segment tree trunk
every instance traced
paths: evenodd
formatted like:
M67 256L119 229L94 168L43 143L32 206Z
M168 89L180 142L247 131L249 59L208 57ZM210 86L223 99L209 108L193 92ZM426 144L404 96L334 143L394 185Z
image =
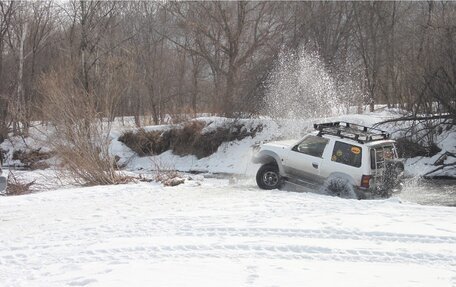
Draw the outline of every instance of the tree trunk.
M22 122L23 133L27 133L27 126L25 114L25 98L23 84L23 78L24 56L24 46L26 38L27 28L27 22L25 22L22 29L20 41L19 46L19 52L18 59L19 63L17 78L17 89L15 105L15 116L14 114L15 119L13 123L13 131L16 135L21 132L21 128L20 123Z
M235 67L230 67L226 80L226 86L225 95L223 103L226 116L230 117L233 116L234 112L234 99L236 90L235 88L237 71Z
M0 143L2 143L7 136L8 135L8 131L6 122L8 111L8 101L4 98L3 97L3 81L0 81ZM3 40L0 40L0 79L2 78L3 72L3 53L4 47Z
M87 24L87 18L86 1L80 1L81 9L81 40L80 44L81 64L81 72L84 89L88 93L89 91L88 66L87 61L88 63L87 56L88 37Z
M197 112L197 104L198 86L198 72L196 68L194 68L193 73L193 79L192 77L193 82L192 101L191 105L194 116L196 116Z

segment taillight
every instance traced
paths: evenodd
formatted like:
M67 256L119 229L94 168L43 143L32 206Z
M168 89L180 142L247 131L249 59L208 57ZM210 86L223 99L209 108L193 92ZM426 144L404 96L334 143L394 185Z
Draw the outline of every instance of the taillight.
M369 188L371 176L369 175L362 175L361 183L361 187L365 188Z

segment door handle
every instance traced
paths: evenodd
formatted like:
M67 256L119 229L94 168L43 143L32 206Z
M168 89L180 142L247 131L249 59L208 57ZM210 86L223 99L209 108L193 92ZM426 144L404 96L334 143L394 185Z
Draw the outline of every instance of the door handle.
M316 169L318 169L318 164L314 162L313 164L312 162L312 166Z

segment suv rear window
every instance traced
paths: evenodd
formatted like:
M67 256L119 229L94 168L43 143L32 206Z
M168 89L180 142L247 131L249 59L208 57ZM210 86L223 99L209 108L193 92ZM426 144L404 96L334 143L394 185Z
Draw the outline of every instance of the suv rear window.
M362 148L358 146L336 141L331 159L332 161L355 167L360 167L361 165L362 153Z

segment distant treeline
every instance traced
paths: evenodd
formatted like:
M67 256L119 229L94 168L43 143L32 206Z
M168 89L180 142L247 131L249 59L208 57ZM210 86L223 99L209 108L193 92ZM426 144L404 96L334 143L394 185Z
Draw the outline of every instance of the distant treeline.
M317 54L328 72L338 81L354 81L364 96L357 98L358 104L385 104L406 109L416 114L436 112L449 113L454 121L456 112L456 2L340 2L336 1L314 2L165 2L137 1L127 2L95 1L0 1L0 140L8 131L23 132L33 120L53 120L51 113L81 112L81 118L85 118L84 111L94 111L102 117L134 116L140 126L140 116L149 116L156 123L161 123L165 115L178 115L204 112L230 116L238 114L255 115L261 110L268 80L283 51L292 54L303 47ZM57 105L66 105L58 110Z

